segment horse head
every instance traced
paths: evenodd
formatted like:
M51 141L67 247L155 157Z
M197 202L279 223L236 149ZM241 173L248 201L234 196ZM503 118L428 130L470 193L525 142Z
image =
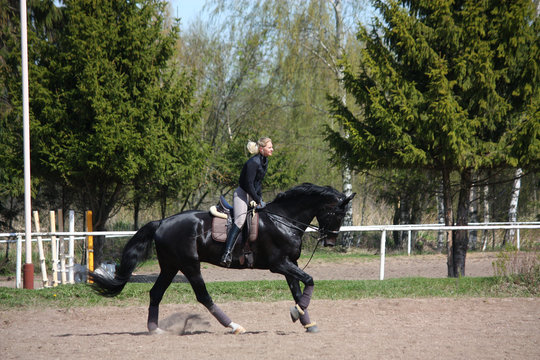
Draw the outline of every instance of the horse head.
M353 194L340 200L337 204L324 207L318 215L316 216L319 223L319 231L324 240L323 243L324 246L334 246L342 223L346 213L346 208L348 204L354 197L356 193Z

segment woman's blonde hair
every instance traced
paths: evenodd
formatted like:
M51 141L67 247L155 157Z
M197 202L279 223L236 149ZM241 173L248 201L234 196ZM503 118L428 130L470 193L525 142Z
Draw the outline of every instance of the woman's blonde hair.
M264 147L271 139L267 137L262 137L256 142L249 140L246 147L250 154L255 154L259 152L259 147Z

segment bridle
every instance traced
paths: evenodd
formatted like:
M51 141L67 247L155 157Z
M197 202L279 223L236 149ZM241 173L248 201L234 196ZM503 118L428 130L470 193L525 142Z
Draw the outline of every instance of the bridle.
M305 230L302 230L298 225L304 226L306 229L310 228L316 231L320 235L316 240L316 244L309 259L306 264L302 269L303 271L308 266L312 259L320 243L326 240L329 236L337 237L339 234L339 230L329 230L319 226L304 223L281 214L276 213L269 211L265 208L259 210L259 212L263 211L269 215L273 220L291 228L293 228L305 234ZM340 210L338 206L335 206L333 211L327 212L325 216L333 216L345 214L345 210ZM309 236L315 237L316 235L309 234Z
M318 242L324 240L331 235L335 236L339 236L339 230L329 230L323 227L311 224L304 223L302 222L284 215L269 211L265 208L264 208L257 211L267 213L273 220L302 232L306 232L299 227L302 226L309 228L315 231L319 234ZM332 212L328 212L327 215L338 215L341 211L337 210Z

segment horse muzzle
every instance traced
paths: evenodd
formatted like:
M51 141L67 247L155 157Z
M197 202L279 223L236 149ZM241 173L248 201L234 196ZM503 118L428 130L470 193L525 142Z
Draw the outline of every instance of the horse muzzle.
M326 247L333 247L335 246L337 237L331 236L333 237L326 236L323 241L323 246Z

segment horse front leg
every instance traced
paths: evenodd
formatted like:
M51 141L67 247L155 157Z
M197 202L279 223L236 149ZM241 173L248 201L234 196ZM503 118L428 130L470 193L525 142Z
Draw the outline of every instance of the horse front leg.
M301 323L307 331L313 333L318 332L318 328L315 322L311 322L307 309L310 303L314 288L313 278L298 267L294 262L287 261L271 269L272 272L283 274L286 279L296 304L290 308L290 313L292 321L295 322L299 319ZM299 282L304 283L304 291L302 292Z

